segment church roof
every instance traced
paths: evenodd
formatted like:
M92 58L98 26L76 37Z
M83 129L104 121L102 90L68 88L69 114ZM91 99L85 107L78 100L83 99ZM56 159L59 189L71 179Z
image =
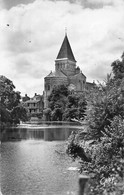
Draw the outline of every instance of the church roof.
M36 103L40 102L40 100L28 100L24 103Z
M65 58L70 60L76 62L76 61L71 48L67 35L66 34L61 47L57 57L56 60L62 59Z
M52 71L45 77L66 77L66 76L63 72L59 71L52 72Z
M78 73L72 76L69 77L73 78L78 77L84 75L82 76L86 78L86 76L81 72L79 73Z

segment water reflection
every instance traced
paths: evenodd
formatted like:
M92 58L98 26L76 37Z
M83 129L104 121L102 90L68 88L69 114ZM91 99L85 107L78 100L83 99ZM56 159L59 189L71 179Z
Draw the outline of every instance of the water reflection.
M33 128L15 128L7 129L2 132L2 141L18 141L26 139L42 139L46 141L60 141L67 140L72 131L74 131L78 130L73 127L54 127L50 126L52 127Z
M72 131L76 131L76 128L72 127L52 127L24 128L20 128L6 129L2 134L2 141L1 148L2 160L1 173L2 191L4 195L62 195L71 194L76 195L78 188L78 168L77 170L78 162L72 162L72 159L68 157L65 151L66 149L66 142L63 140L67 140Z
M45 142L44 140L24 140L20 142L3 142L2 145L2 185L2 191L4 195L18 195L16 194L23 195L60 195L73 194L77 194L78 186L78 171L70 171L68 167L73 167L77 166L77 163L72 161L66 154L65 151L66 146L66 142L62 141Z

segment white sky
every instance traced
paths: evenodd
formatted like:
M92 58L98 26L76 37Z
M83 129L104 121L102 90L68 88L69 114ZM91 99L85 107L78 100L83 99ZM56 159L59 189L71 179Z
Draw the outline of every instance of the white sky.
M100 81L105 79L107 74L111 72L111 63L115 60L119 58L124 50L124 0L67 0L53 0L10 0L12 1L4 0L5 1L0 0L1 9L0 12L0 67L0 75L3 75L12 80L17 90L22 92L22 96L26 93L31 97L35 92L42 94L44 83L44 77L48 75L51 70L54 70L55 64L54 62L56 58L65 35L65 26L68 30L68 37L75 57L77 61L77 66L80 66L81 70L87 76L87 81L100 80ZM25 2L25 4L21 3Z

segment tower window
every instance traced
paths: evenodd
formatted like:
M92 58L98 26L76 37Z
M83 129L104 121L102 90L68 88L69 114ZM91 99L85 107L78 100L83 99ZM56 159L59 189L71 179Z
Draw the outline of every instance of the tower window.
M50 85L49 86L48 84L47 89L50 90Z
M45 88L46 92L48 90L50 90L50 85L49 84L45 84Z

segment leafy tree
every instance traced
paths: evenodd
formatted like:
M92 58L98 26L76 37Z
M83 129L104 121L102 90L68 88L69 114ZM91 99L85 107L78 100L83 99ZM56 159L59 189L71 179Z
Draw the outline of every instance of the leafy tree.
M114 77L115 80L119 79L123 79L124 77L124 51L121 57L123 59L121 61L119 60L114 61L111 66L112 66Z
M77 110L78 109L73 107L71 108L67 108L67 106L63 115L63 120L66 121L71 121L71 119L76 119L78 115Z
M122 55L122 60L120 61L118 60L112 63L112 77L110 74L107 78L106 82L103 84L99 84L87 97L88 101L86 114L87 128L87 132L86 136L80 136L84 133L79 131L76 135L72 135L69 141L68 148L67 152L75 158L76 157L81 158L81 172L85 172L91 176L89 192L88 195L111 194L122 195L124 192L123 180L124 176L123 168L124 166L124 86L124 55Z
M86 100L84 95L80 94L71 94L67 86L63 85L59 85L54 87L48 100L49 100L49 107L51 110L51 120L55 121L59 121L64 120L69 121L73 118L79 119L84 117L86 108Z
M2 86L1 88L0 86L1 98L1 103L9 110L13 109L13 107L17 106L20 102L21 97L20 96L20 92L16 92L14 91L15 87L12 82L12 81L7 78L4 76L0 76L0 82Z
M88 103L88 108L86 113L87 115L86 119L88 123L88 136L91 138L99 139L106 134L107 134L106 129L111 124L111 120L116 116L118 116L120 115L123 119L124 115L124 99L120 84L118 87L118 82L116 81L110 81L110 83L106 83L106 85L101 85L94 89L90 95Z
M23 106L19 105L15 107L14 108L11 113L11 115L12 121L16 124L20 122L20 119L22 121L26 121L27 119L27 112L25 108Z
M52 112L52 115L51 120L54 121L62 121L63 109L62 107L58 108L60 107L56 107Z
M5 122L3 123L11 122L11 115L9 111L5 109L7 108L6 107L0 103L0 121L1 123Z
M20 98L21 100L20 92L16 92L15 89L15 85L14 87L13 82L4 76L0 76L0 99L1 97L0 104L1 122L4 123L8 123L8 121L11 125L13 123L17 123L21 120L25 121L27 116L26 114L26 110L20 105Z
M50 121L51 119L51 109L50 108L46 108L43 112L43 114L45 117L45 119L46 121Z
M67 97L69 93L67 86L63 85L58 85L54 87L51 93L51 94L48 99L49 101L49 108L50 108L52 112L51 113L51 120L56 120L54 121L60 120L60 121L62 120L62 116L64 112L67 99Z
M86 106L87 104L85 96L82 94L70 94L67 99L67 102L64 114L63 115L63 120L67 120L69 121L74 118L76 119L80 119L79 120L84 118L85 114Z
M84 150L87 156L89 155L91 159L92 159L90 163L83 160L82 162L82 166L81 170L82 172L86 172L91 176L90 185L90 190L89 194L95 195L100 194L109 194L113 193L117 194L122 195L124 191L123 185L123 181L124 153L124 123L121 117L116 116L112 121L110 126L106 129L108 135L101 138L101 142L97 140L90 145L89 145L85 143L82 144Z

